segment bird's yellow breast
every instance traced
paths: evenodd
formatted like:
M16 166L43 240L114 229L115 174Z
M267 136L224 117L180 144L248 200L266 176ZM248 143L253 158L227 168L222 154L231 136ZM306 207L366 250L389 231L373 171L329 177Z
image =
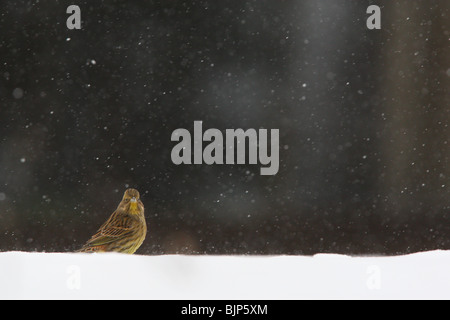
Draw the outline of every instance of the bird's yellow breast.
M139 212L138 203L136 202L131 202L129 208L129 213L134 214L138 214Z

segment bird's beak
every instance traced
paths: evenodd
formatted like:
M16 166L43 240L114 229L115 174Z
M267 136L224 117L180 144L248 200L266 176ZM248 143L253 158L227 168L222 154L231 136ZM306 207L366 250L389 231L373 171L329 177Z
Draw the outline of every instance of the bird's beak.
M130 201L133 203L136 203L137 201L137 200L134 196L133 199L132 197Z

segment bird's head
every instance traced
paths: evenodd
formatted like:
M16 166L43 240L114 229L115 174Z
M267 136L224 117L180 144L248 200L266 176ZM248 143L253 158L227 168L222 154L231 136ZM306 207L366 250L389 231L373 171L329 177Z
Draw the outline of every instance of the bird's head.
M119 203L119 208L131 214L137 214L144 211L144 206L141 200L140 201L140 196L139 192L135 189L130 188L125 191L123 198L120 204Z

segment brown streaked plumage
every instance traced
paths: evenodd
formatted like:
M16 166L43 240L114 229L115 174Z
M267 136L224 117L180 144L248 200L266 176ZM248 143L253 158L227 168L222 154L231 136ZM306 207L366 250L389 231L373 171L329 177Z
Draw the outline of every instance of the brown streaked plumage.
M132 254L140 247L144 240L146 235L147 229L144 213L144 206L140 199L139 191L130 188L125 191L123 198L116 210L109 218L78 252L118 252Z

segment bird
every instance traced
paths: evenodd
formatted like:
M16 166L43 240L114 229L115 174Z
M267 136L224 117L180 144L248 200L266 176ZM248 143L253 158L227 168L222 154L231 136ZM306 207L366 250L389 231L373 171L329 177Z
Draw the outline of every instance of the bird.
M144 214L144 206L141 200L138 190L129 187L125 192L122 200L116 209L109 218L86 243L78 252L90 253L95 252L116 252L132 254L140 247L145 239L147 231L147 227Z

